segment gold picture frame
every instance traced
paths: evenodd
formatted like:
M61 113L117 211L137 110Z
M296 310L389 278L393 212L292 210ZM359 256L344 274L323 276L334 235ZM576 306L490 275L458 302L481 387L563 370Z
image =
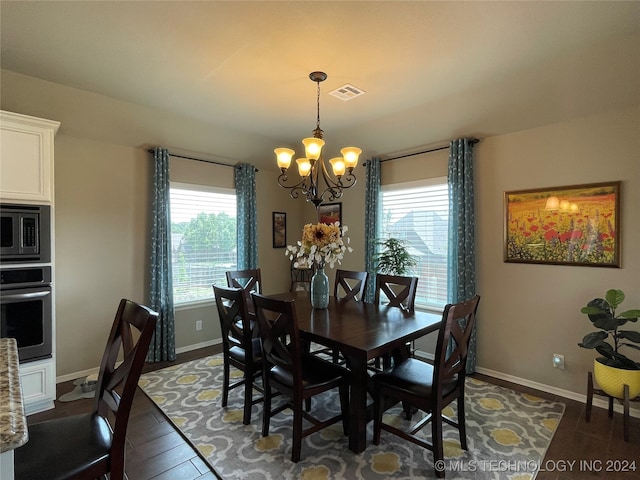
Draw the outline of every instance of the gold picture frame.
M621 181L504 192L504 262L620 268L620 197Z

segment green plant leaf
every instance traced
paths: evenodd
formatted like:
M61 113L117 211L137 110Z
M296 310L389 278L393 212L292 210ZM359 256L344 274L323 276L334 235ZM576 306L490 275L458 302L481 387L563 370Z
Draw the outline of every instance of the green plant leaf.
M611 289L606 292L605 298L609 305L614 309L623 302L625 298L625 294L620 290L615 289Z
M630 321L637 321L640 316L640 310L636 309L632 309L621 313L617 316L622 317L627 319Z
M598 352L602 355L607 358L613 358L615 353L613 347L607 343L606 342L602 342L601 344L595 347Z
M617 364L612 366L620 368L631 370L636 370L640 369L640 364L634 361L623 355L613 351L611 356L616 360Z
M632 341L632 342L640 344L640 332L632 330L621 330L623 331L618 331L617 334L618 338L623 338Z
M609 317L611 316L598 316L593 322L594 327L607 331L612 331L621 325L620 319ZM622 318L622 322L624 323L627 321Z
M608 337L608 333L604 332L593 332L588 334L584 337L582 342L577 345L583 348L592 349L604 343L607 344L603 341Z

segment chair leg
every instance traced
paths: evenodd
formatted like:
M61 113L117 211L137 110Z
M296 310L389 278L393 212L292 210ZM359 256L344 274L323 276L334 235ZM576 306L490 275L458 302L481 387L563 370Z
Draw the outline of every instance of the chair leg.
M224 379L223 384L223 388L222 407L226 407L228 402L229 389L230 377L230 370L229 363L225 357L223 364Z
M374 411L373 418L374 422L373 429L373 437L372 441L374 445L379 445L380 441L382 421L383 411L383 401L379 386L374 386L373 396L374 400Z
M432 425L432 439L434 459L434 465L440 465L442 460L444 460L443 437L443 428L442 413L440 409L433 412ZM435 468L436 477L440 478L444 478L445 474L445 470L443 469Z
M461 448L468 451L466 430L465 411L464 392L458 397L457 406L457 420L460 440Z
M303 419L302 406L302 401L294 401L293 410L293 418L292 453L291 460L295 463L299 462L301 455L302 433L302 423Z
M263 375L263 389L264 391L263 395L264 401L263 411L263 415L262 436L265 437L269 435L269 428L271 413L271 390L269 382L267 377Z
M339 387L340 400L341 406L342 419L343 427L343 434L348 436L349 430L349 385L345 384Z
M244 388L244 402L243 425L249 425L251 421L252 400L253 386L254 376L253 372L245 371Z

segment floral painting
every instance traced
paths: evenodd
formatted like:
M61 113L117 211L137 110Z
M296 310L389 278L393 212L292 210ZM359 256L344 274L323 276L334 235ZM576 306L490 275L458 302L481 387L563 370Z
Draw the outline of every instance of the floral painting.
M504 262L533 263L587 266L620 267L620 182L605 183L505 192Z
M328 203L319 205L317 210L318 214L318 221L327 225L332 224L337 222L342 223L342 207L341 203Z

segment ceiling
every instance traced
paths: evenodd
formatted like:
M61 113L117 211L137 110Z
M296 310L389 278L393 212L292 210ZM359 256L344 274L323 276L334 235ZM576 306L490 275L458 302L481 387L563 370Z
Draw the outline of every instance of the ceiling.
M0 1L1 65L4 69L153 108L158 108L231 130L247 132L298 148L300 138L309 136L316 123L316 86L307 76L313 70L325 71L329 78L321 84L321 123L327 143L348 142L361 146L367 153L390 154L442 143L459 136L487 137L640 103L640 2L566 2L286 1L108 2ZM347 83L367 92L347 102L329 96L329 92Z

